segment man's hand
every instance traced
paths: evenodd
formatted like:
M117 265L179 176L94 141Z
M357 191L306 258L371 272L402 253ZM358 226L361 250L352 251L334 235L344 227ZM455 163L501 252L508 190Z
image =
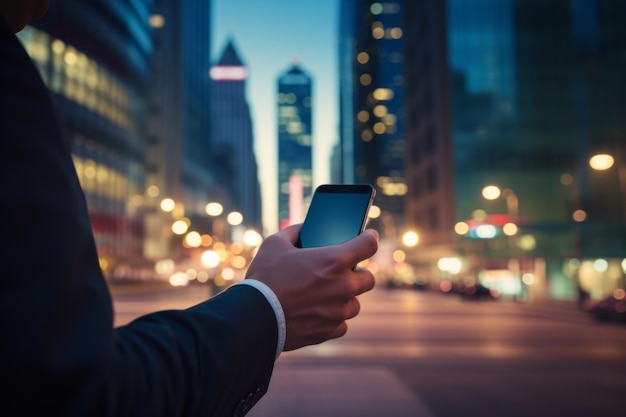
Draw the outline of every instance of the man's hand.
M317 248L299 248L295 247L301 225L294 225L268 237L263 243L248 270L247 277L263 282L275 292L283 308L286 322L286 334L285 351L293 350L308 345L316 344L344 335L347 330L346 320L353 318L359 313L360 305L356 296L372 289L375 283L372 273L366 269L354 268L360 261L367 259L375 254L378 248L378 233L373 230L367 230L355 238L342 244Z

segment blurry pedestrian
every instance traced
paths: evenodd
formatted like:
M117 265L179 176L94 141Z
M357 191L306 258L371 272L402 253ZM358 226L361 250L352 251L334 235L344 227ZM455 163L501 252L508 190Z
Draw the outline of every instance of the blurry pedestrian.
M281 352L343 336L347 329L346 321L359 313L358 295L373 288L374 278L368 270L351 268L377 251L378 237L375 231L367 231L347 243L330 248L296 249L299 226L293 226L267 238L249 268L246 280L189 309L154 313L142 317L125 326L114 329L111 297L101 272L85 200L73 166L69 146L58 125L49 92L14 33L46 12L48 0L0 0L0 218L3 222L0 231L0 333L2 337L0 359L0 414L8 416L27 415L86 416L106 415L151 416L205 416L244 415L267 390L275 360Z

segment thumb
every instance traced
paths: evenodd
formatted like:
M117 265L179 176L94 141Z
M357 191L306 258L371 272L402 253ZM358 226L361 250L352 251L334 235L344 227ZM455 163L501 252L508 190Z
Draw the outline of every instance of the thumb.
M284 238L288 240L294 245L296 244L299 238L300 229L302 225L303 224L295 224L287 227L278 232L279 235Z
M361 261L369 258L375 254L378 250L379 236L375 230L371 229L367 229L363 233L352 239L339 245L341 247L341 251L350 254L351 258L349 258L350 262L354 265L358 264Z

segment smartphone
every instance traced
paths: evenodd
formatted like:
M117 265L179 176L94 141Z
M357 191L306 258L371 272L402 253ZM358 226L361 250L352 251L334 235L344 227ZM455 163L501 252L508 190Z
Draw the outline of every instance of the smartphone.
M368 184L325 184L317 187L314 193L308 210L300 231L300 235L296 246L303 248L319 247L343 243L355 237L363 231L367 220L368 212L375 195L375 188Z

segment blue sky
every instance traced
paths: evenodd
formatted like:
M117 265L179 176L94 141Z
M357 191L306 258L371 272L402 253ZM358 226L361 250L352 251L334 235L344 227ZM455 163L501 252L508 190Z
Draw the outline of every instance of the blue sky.
M241 57L248 69L247 97L251 108L255 138L255 147L262 189L265 232L271 233L277 230L277 191L276 104L275 100L278 76L291 67L294 58L299 60L301 65L313 78L313 99L314 181L316 185L329 181L328 164L331 149L338 137L337 43L338 11L339 5L337 0L294 1L286 0L213 0L213 60L218 59L228 39L232 38Z

